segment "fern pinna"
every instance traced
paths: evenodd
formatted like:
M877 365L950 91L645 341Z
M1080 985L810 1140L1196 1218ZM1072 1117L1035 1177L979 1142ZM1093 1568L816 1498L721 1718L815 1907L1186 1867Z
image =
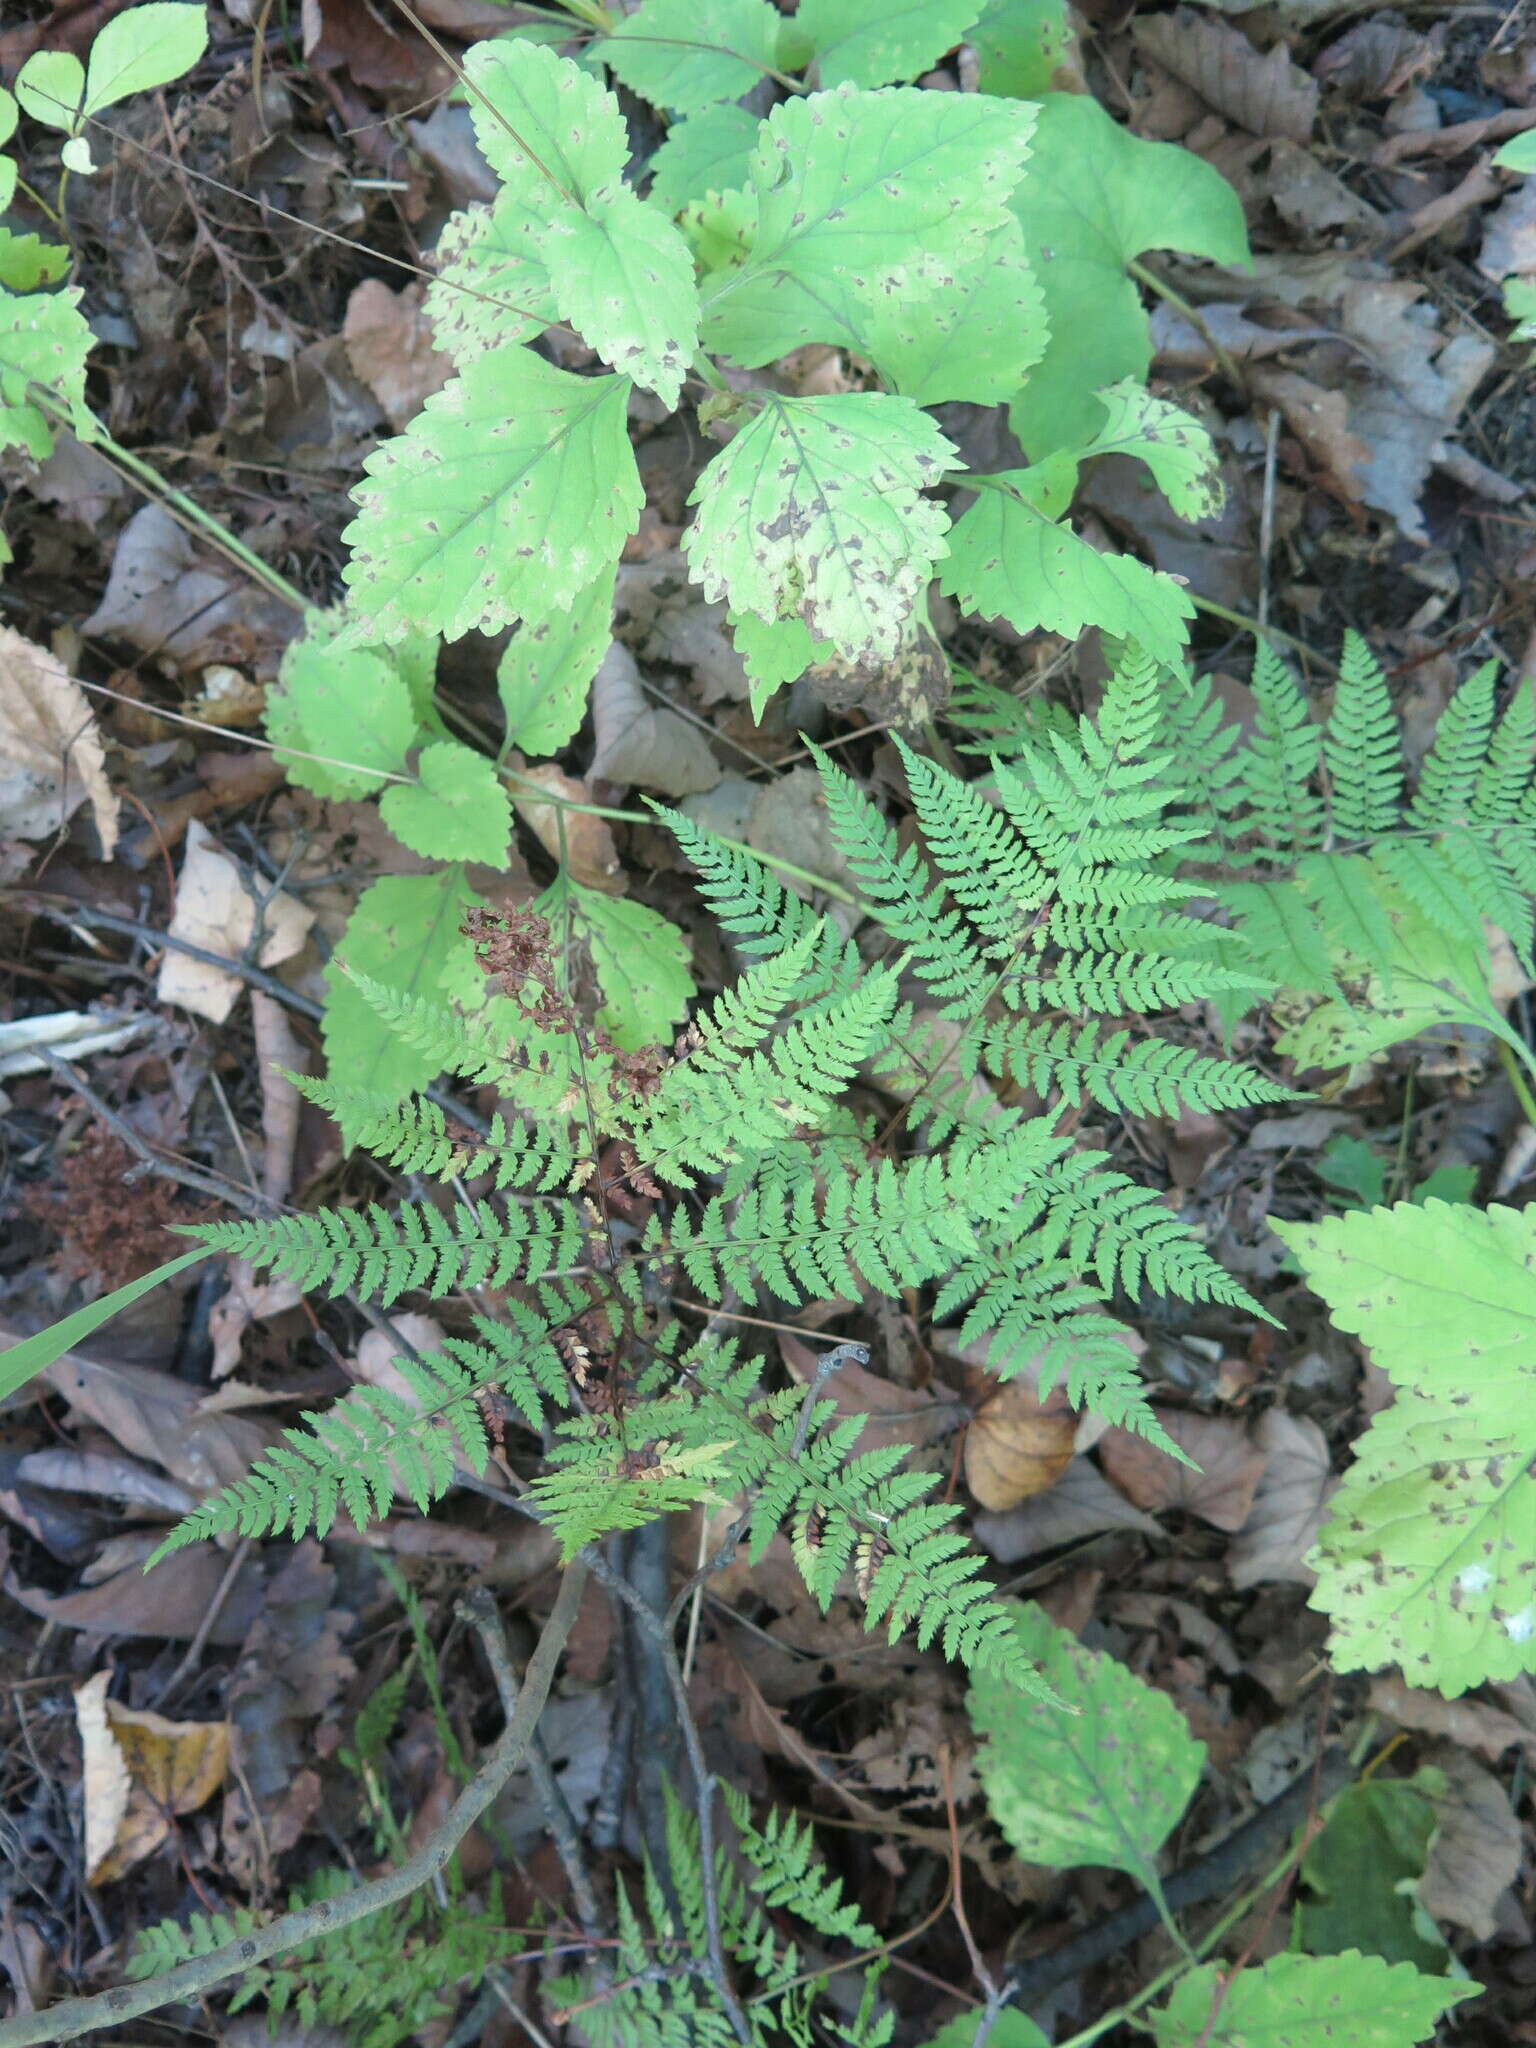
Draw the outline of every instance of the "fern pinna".
M484 1470L492 1429L509 1417L539 1440L544 1464L530 1495L569 1553L594 1537L703 1500L747 1497L741 1526L754 1554L785 1526L806 1581L823 1606L851 1580L873 1625L1027 1677L932 1472L904 1469L900 1450L861 1447L861 1420L838 1419L833 1402L765 1384L762 1363L706 1332L690 1338L671 1296L780 1315L806 1303L922 1290L930 1319L983 1346L1000 1377L1028 1368L1123 1425L1163 1442L1111 1308L1149 1292L1259 1314L1153 1189L1138 1185L1074 1129L1083 1107L1114 1115L1260 1105L1286 1095L1278 1081L1150 1029L1148 1016L1257 992L1239 941L1191 913L1198 885L1171 872L1201 828L1174 806L1175 757L1162 737L1166 675L1133 655L1113 678L1099 712L1016 752L979 786L902 749L922 850L903 846L883 814L829 758L817 757L833 833L863 891L870 927L858 942L785 889L755 856L664 809L743 968L669 1057L622 1055L560 993L560 964L541 919L479 923L476 941L528 1026L510 1045L358 977L359 991L386 1025L459 1076L495 1085L501 1106L481 1132L460 1131L438 1102L361 1097L337 1080L298 1083L390 1165L448 1191L401 1204L198 1227L202 1243L315 1287L393 1302L410 1291L468 1299L468 1322L434 1354L401 1361L402 1388L358 1387L179 1524L164 1548L229 1531L324 1530L341 1511L364 1524L402 1493L426 1509L462 1469Z

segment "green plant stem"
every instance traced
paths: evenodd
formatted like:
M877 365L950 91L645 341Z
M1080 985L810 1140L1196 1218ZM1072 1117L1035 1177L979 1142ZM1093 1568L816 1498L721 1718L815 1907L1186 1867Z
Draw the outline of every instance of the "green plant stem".
M68 2041L100 2028L118 2025L169 2004L194 2000L218 1984L278 1954L352 1924L406 1898L443 1871L470 1827L489 1809L525 1755L550 1692L559 1661L579 1607L586 1577L585 1565L577 1561L566 1569L554 1606L528 1664L515 1709L474 1778L419 1849L395 1869L344 1894L283 1914L246 1936L140 1984L119 1986L94 1996L66 2000L41 2013L22 2014L0 2025L0 2048L34 2048Z
M147 496L160 503L182 523L211 542L225 556L283 602L302 613L310 608L311 600L192 499L164 479L156 469L116 441L97 423L90 443L113 466L137 483ZM72 430L72 422L66 409L50 394L41 393L37 402L62 426Z
M1525 1119L1536 1129L1536 1100L1514 1050L1503 1038L1495 1038L1495 1044L1498 1055Z
M1305 642L1271 624L1261 625L1256 618L1227 607L1214 600L1189 592L1190 598L1198 611L1220 619L1252 635L1255 639L1281 643L1313 662L1336 679L1341 673L1339 666Z
M1201 336L1210 348L1217 363L1239 391L1246 391L1246 381L1237 362L1211 329L1199 310L1168 284L1138 260L1131 260L1125 265L1130 275L1179 313Z

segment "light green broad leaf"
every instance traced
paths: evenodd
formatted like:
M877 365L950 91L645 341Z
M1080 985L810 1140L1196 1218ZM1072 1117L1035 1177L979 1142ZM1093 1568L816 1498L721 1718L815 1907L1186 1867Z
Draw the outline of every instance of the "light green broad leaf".
M1022 1649L1056 1700L1035 1698L993 1674L974 1673L968 1705L972 1725L985 1740L975 1759L991 1814L1021 1859L1055 1868L1100 1865L1125 1871L1155 1894L1158 1888L1157 1854L1186 1809L1201 1774L1206 1753L1173 1703L1110 1656L1090 1650L1031 1603L1016 1613L1015 1628Z
M574 735L585 713L590 685L611 640L615 571L609 567L570 606L524 622L509 643L498 666L497 685L506 720L507 743L532 756L555 754Z
M1181 662L1194 605L1179 584L1127 555L1103 555L1035 502L1035 495L1060 503L1062 477L1039 467L994 476L950 530L948 556L939 569L940 585L968 611L984 619L1002 618L1022 633L1042 628L1073 639L1092 625L1118 638L1135 641L1156 660L1173 667Z
M1259 1967L1245 1967L1224 1985L1224 1973L1210 1965L1184 1975L1166 2007L1150 2015L1159 2048L1411 2048L1432 2038L1440 2015L1465 1998L1480 1995L1480 1985L1423 1975L1407 1963L1390 1964L1376 1956L1349 1952L1336 1956L1278 1955Z
M536 247L543 217L514 194L504 192L491 206L473 205L451 215L434 252L439 274L426 287L425 306L435 341L459 365L502 344L528 340L560 317L547 267Z
M46 241L34 234L15 235L0 225L0 289L23 294L35 292L41 287L58 283L68 275L73 259L67 247ZM4 186L3 171L8 159L0 158L0 186Z
M264 726L291 781L325 798L348 799L376 794L388 776L404 772L408 755L431 716L436 646L413 635L397 649L351 646L346 639L354 621L340 608L308 616L305 633L284 651L277 687L267 696Z
M921 495L955 458L955 450L913 402L891 394L861 393L797 399L764 393L761 409L702 473L691 497L698 513L683 542L692 570L710 600L725 596L736 613L752 613L765 622L798 616L810 632L853 659L890 655L943 547L947 516L941 506Z
M781 16L768 0L643 0L642 6L621 19L601 47L601 55L615 75L634 92L674 115L687 116L722 102L736 101L755 87L777 66Z
M374 451L355 495L360 511L345 536L354 552L345 572L357 611L380 639L417 625L453 639L476 627L489 630L571 603L619 553L637 523L644 497L626 427L628 379L610 376L582 377L556 368L527 349L513 346L478 357L428 403L408 431Z
M867 355L892 389L926 407L957 399L988 405L1008 400L1046 349L1048 337L1043 297L1027 257L1018 223L1011 217L957 267L953 286L934 298L909 301L893 293L860 308L850 342Z
M1536 173L1536 129L1529 129L1503 144L1494 154L1493 163L1499 168L1523 174Z
M1137 285L1126 266L1150 250L1175 250L1232 265L1249 260L1246 232L1238 196L1220 175L1189 150L1139 139L1123 128L1089 95L1053 93L1042 102L1034 148L1012 198L1044 296L1051 342L1009 412L1014 431L1031 458L1093 438L1101 417L1094 393L1128 378L1144 382L1151 358L1150 332Z
M1217 513L1225 499L1213 437L1203 424L1170 402L1154 396L1140 382L1126 380L1094 393L1095 401L1108 416L1093 437L1076 452L1081 460L1110 455L1126 455L1144 462L1173 510L1183 519L1197 521Z
M1536 1210L1478 1209L1432 1199L1335 1217L1314 1225L1274 1223L1339 1328L1361 1339L1401 1392L1362 1438L1310 1561L1319 1576L1311 1603L1331 1616L1334 1662L1345 1671L1400 1664L1409 1682L1456 1695L1475 1685L1536 1670L1536 1249Z
M79 309L82 293L76 286L55 293L24 296L0 289L0 450L17 445L39 462L52 453L55 417L38 401L48 393L82 441L93 439L95 427L85 401L85 372L93 336Z
M1059 74L1070 69L1076 39L1066 0L990 0L967 38L977 54L981 92L1033 100L1042 99L1054 89L1071 90L1070 81Z
M1049 2048L1047 2037L1028 2016L1008 2006L997 2015L986 2036L985 2048ZM980 2009L954 2018L924 2048L973 2048L983 2016Z
M703 284L706 343L747 367L761 365L806 342L857 340L860 311L888 292L926 299L951 288L958 269L1001 224L1028 151L1035 110L1019 102L899 88L872 93L846 85L778 105L764 124L750 164L749 194L756 200L756 227L741 263L714 273Z
M77 56L65 51L36 51L26 60L15 80L15 95L22 109L32 118L48 126L71 133L77 125L85 95L85 69Z
M734 646L741 656L749 678L749 697L753 717L760 720L767 703L779 688L799 677L811 664L827 659L834 651L829 641L817 641L799 618L765 621L748 613L730 613L729 618Z
M690 947L685 934L658 913L627 898L611 896L574 881L563 873L534 906L551 921L560 950L567 932L587 953L604 1000L596 1020L622 1050L636 1051L655 1044L668 1044L695 991L690 969Z
M200 61L209 46L205 7L185 0L150 0L114 16L95 38L90 51L86 74L83 113L90 117L136 93L156 89L185 75Z
M711 107L673 125L651 160L651 201L673 214L690 201L740 186L748 174L748 167L761 124L759 118L738 105L727 103Z
M438 1071L435 1059L418 1051L384 1024L342 966L397 991L477 1016L487 1008L486 978L461 927L467 910L483 903L455 864L430 875L392 876L375 881L361 896L326 973L327 999L322 1032L329 1070L359 1096L395 1100L433 1083Z
M918 78L963 39L976 17L981 0L802 0L792 20L802 48L807 45L815 63L817 83L827 88L847 83L867 88Z
M684 372L698 349L699 310L692 263L685 240L659 209L649 208L622 182L630 145L615 97L583 67L534 42L516 38L479 43L465 58L477 139L505 186L498 232L531 232L529 254L544 268L555 307L605 360L675 405Z
M424 747L418 759L417 782L390 785L380 799L380 814L390 829L410 850L436 859L468 861L500 868L507 867L512 821L510 801L491 760L457 741L443 740Z

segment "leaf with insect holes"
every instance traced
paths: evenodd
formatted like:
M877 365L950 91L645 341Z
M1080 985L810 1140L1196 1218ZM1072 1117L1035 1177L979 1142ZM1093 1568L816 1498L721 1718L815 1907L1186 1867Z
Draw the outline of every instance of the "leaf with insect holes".
M345 799L377 794L388 775L404 771L408 754L430 714L436 647L413 636L396 650L348 645L342 637L353 623L343 610L309 615L304 636L290 643L283 656L278 685L267 697L263 723L290 780L322 797Z
M420 625L451 640L474 628L491 630L572 602L619 553L637 523L644 496L626 427L629 380L612 376L581 377L556 368L526 348L511 346L478 357L428 402L406 433L383 444L365 463L366 479L354 492L360 511L345 536L354 552L345 572L357 614L366 615L375 638Z
M526 341L560 318L547 267L536 248L541 219L513 193L503 193L491 206L473 205L449 216L434 252L439 272L426 289L425 308L436 343L460 365L502 344Z
M497 669L497 686L506 720L507 742L532 756L555 754L574 735L585 713L590 685L611 639L616 568L608 567L568 607L525 621L510 640Z
M776 67L782 18L768 0L645 0L634 12L619 18L600 49L604 61L627 88L674 115L690 115L721 102L738 101Z
M851 659L880 658L895 652L906 620L943 549L947 516L940 505L920 495L956 457L951 444L911 400L889 394L865 393L796 399L764 393L759 411L703 472L691 496L699 511L683 542L692 570L710 600L726 595L733 610L767 621L795 617Z
M1171 249L1227 264L1245 264L1250 257L1240 201L1222 176L1191 151L1134 137L1088 95L1057 92L1041 101L1036 141L1011 200L1044 294L1051 341L1009 412L1013 430L1032 459L1091 438L1100 422L1096 393L1127 378L1143 383L1152 357L1150 331L1137 286L1126 267L1149 250Z
M1044 351L1048 338L1042 293L1025 253L1022 233L1011 217L958 266L952 288L935 298L911 302L894 293L871 303L860 315L860 346L892 389L925 407L957 399L983 404L1001 403L1013 394Z
M412 851L438 859L472 861L496 867L507 867L511 824L511 805L491 760L459 742L448 740L427 745L418 757L418 782L392 785L380 797L379 812L390 829Z
M704 280L705 342L738 363L757 367L809 341L858 345L862 310L889 293L925 300L952 288L956 272L1001 224L1030 148L1035 109L1018 102L900 88L872 93L848 85L781 103L764 122L751 162L747 201L756 208L743 261Z
M604 1001L596 1020L625 1052L668 1043L694 992L688 940L678 928L646 906L590 888L562 874L534 907L552 923L558 953L568 932L588 952Z
M1360 1338L1400 1390L1396 1401L1372 1421L1331 1504L1331 1514L1308 1561L1319 1575L1311 1603L1331 1616L1334 1660L1345 1671L1400 1664L1408 1681L1455 1696L1476 1685L1536 1671L1536 1209L1475 1208L1432 1199L1332 1217L1315 1225L1275 1224L1340 1329Z
M977 16L981 0L802 0L793 18L794 29L816 64L817 83L830 88L846 82L862 87L875 87L919 77L960 41Z
M486 1009L485 977L461 928L467 911L484 901L466 883L461 867L451 864L430 875L388 876L373 883L361 895L326 973L327 995L322 1031L329 1072L342 1077L355 1095L398 1099L435 1081L439 1067L435 1055L422 1052L387 1027L343 969L349 968L397 992L478 1016ZM517 1015L507 1003L509 1021Z
M1102 555L1034 501L1060 499L1059 478L1043 464L995 476L953 525L947 557L939 571L941 585L965 610L985 619L1003 618L1021 633L1044 628L1073 640L1091 626L1137 644L1160 662L1176 667L1182 660L1193 604L1179 584L1127 555Z
M674 124L650 162L652 203L673 214L690 201L739 186L745 178L761 124L759 118L733 103L714 106Z
M975 1759L991 1815L1021 1858L1055 1868L1100 1865L1125 1871L1151 1891L1158 1885L1157 1854L1183 1814L1200 1778L1206 1753L1171 1700L1108 1655L1090 1650L1031 1603L1016 1609L1014 1627L1021 1648L1057 1698L1032 1698L995 1673L974 1673L968 1705L972 1725L985 1740Z
M1461 2000L1481 1994L1480 1984L1423 1975L1407 1962L1393 1964L1354 1949L1335 1956L1278 1955L1261 1965L1250 1965L1230 1976L1208 1964L1181 1977L1167 2006L1150 2015L1158 2048L1414 2048L1434 2035L1439 2016Z
M35 401L39 392L47 392L69 416L69 423L82 441L94 439L95 425L85 401L85 371L94 336L79 309L82 293L77 286L56 293L20 296L0 289L0 450L18 445L39 463L53 451L55 423Z
M658 209L649 208L622 181L630 146L618 102L589 71L545 47L521 38L478 43L465 58L473 118L481 148L504 183L501 227L530 233L530 254L544 267L555 306L604 360L675 406L684 374L698 347L699 309L692 262L685 240Z

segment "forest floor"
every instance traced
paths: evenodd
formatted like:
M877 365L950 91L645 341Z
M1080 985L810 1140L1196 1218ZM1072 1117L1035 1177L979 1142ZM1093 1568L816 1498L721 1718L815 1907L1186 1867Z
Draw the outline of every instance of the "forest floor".
M380 1801L410 1844L432 1828L500 1713L457 1597L485 1585L516 1626L547 1611L556 1574L548 1540L467 1489L427 1521L403 1505L368 1533L187 1548L147 1578L139 1567L169 1522L335 1392L388 1370L388 1343L349 1309L214 1265L185 1293L165 1288L0 1409L0 2011L115 1982L133 1931L169 1914L274 1903L318 1867L378 1868ZM1536 384L1502 307L1505 280L1536 275L1536 186L1490 167L1499 143L1536 124L1536 5L1360 8L1320 0L1224 19L1088 0L1086 78L1135 133L1194 149L1237 187L1257 257L1251 273L1149 256L1156 386L1210 426L1222 455L1224 510L1187 527L1115 457L1097 465L1076 504L1082 530L1182 578L1201 601L1191 653L1239 706L1260 619L1309 683L1327 688L1346 627L1364 634L1388 672L1412 742L1481 660L1536 688ZM1396 1775L1444 1773L1431 1867L1402 1865L1485 1996L1448 2038L1536 2043L1535 1684L1524 1678L1451 1703L1387 1677L1332 1679L1303 1557L1382 1380L1300 1287L1266 1221L1437 1183L1516 1203L1536 1199L1536 1143L1501 1068L1474 1034L1453 1056L1402 1046L1327 1096L1269 1114L1143 1120L1133 1159L1283 1326L1142 1315L1143 1368L1196 1473L996 1385L887 1303L875 1363L837 1388L850 1413L876 1405L943 1468L997 1574L1170 1695L1209 1750L1209 1780L1169 1855L1186 1863L1289 1781L1332 1727ZM273 1079L273 1065L317 1071L324 962L365 886L421 867L361 804L289 788L262 734L261 705L300 617L94 450L66 437L38 475L8 459L0 635L50 649L87 691L107 763L103 785L35 830L0 784L0 1337L8 1342L170 1255L169 1224L221 1213L226 1190L306 1208L379 1191L330 1121ZM69 189L68 232L94 333L90 397L114 438L319 606L334 601L360 463L448 375L420 306L434 241L449 212L493 190L447 66L384 0L227 1L194 76L124 112L110 165ZM1035 1954L1105 1920L1126 1894L1114 1874L1034 1870L1009 1855L978 1802L960 1676L935 1657L865 1636L852 1600L815 1610L779 1546L715 1580L692 1669L693 1706L718 1771L836 1827L836 1860L881 1928L915 1928L944 1900L953 1830L972 1935L984 1955ZM676 548L704 447L680 428L644 433L629 632L651 702L686 719L743 838L820 872L829 847L793 703L753 723L714 608L687 592ZM185 1790L88 1882L81 1824L93 1800L87 1681L107 1671L122 1705L161 1716ZM603 1784L619 1676L610 1610L590 1585L545 1739L567 1802L584 1816ZM1105 671L1097 644L954 625L936 610L952 656L987 684L1089 705ZM677 850L654 828L591 819L610 882L695 933L700 988L724 974ZM519 1777L499 1810L508 1921L559 1925L573 1910L533 1787ZM963 1927L944 1913L895 1957L894 1994L920 2031L971 1981ZM15 0L0 31L0 80L36 48L84 50L121 0ZM895 801L903 787L879 696L820 715L845 767ZM1166 1958L1161 1932L1060 1985L1035 2015L1079 2025ZM665 763L631 748L623 781L594 773L591 722L559 757L572 795L616 809L668 784ZM474 635L449 651L440 686L467 720L496 720L495 645ZM134 2041L260 2041L264 2030L209 2006L134 2024ZM544 2042L495 1999L434 2021L427 2041ZM453 54L508 17L492 0L435 0L421 11ZM523 831L493 901L524 906L554 871L536 832ZM356 1759L358 1712L393 1684L396 1713L371 1761ZM1389 1902L1400 1871L1387 1841L1361 1844L1359 1883ZM24 745L17 670L0 655L0 751ZM780 365L786 389L839 389L832 350ZM25 129L22 177L49 190L58 136ZM693 1570L699 1531L679 1517L678 1568ZM1516 974L1503 994L1528 1033L1530 992ZM805 1347L785 1330L770 1338L792 1372ZM290 2019L282 2042L330 2038Z

